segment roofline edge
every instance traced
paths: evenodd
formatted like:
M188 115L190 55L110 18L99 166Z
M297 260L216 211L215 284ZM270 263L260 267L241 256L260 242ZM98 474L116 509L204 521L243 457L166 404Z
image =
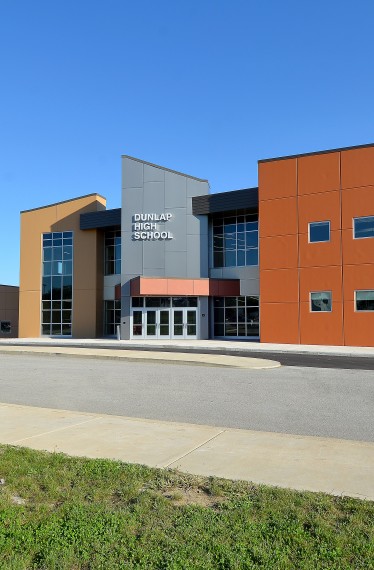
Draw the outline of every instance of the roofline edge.
M169 172L187 177L196 180L200 182L205 182L209 183L208 179L201 179L197 177L168 168L163 166L148 162L138 158L130 156L131 155L121 155L121 158L127 158L146 165L164 170Z
M91 193L89 194L80 196L70 199L65 200L50 204L38 207L20 211L20 214L26 213L51 207L71 202L85 198L92 196L98 196L104 200L105 200L106 203L106 197L100 194L96 193Z
M326 154L330 153L346 151L352 150L359 149L374 147L374 143L369 143L362 145L358 145L347 147L343 147L332 149L323 150L297 154L270 158L264 159L260 159L256 162L261 163L282 160L297 158L322 154Z

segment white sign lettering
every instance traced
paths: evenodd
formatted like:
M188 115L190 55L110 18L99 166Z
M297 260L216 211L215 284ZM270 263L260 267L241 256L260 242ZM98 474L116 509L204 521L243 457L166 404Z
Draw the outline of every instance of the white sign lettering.
M173 236L171 232L163 230L157 226L161 222L168 222L172 217L172 213L163 213L159 214L153 213L136 213L133 216L132 224L133 234L133 240L166 240L173 239Z

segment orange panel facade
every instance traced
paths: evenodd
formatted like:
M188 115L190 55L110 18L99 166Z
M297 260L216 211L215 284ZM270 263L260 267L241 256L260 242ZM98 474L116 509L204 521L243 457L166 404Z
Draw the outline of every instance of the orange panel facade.
M262 237L260 229L260 272L269 269L286 269L298 267L298 234L293 234L285 236Z
M266 200L289 197L297 195L297 159L283 159L278 161L260 162L258 168L259 190L259 200Z
M309 243L308 234L299 234L299 261L300 267L340 266L342 260L341 243L341 230L334 230L330 232L330 242L313 243Z
M260 334L261 342L276 343L299 344L299 306L297 302L291 303L265 303L261 300L260 311L261 319Z
M359 313L355 311L353 301L344 301L344 344L350 346L367 346L374 347L374 342L373 313Z
M335 300L333 295L333 312L310 312L310 302L301 302L299 310L300 312L300 343L310 345L331 345L336 346L343 345L343 316L342 303Z
M315 267L300 268L300 342L303 344L316 344L339 345L343 345L343 324L342 301L342 266ZM327 291L331 293L332 305L332 312L312 312L311 308L310 293L321 291Z
M374 263L368 264L345 265L343 277L344 287L344 320L345 344L356 346L374 346L374 332L373 319L374 313L357 312L355 306L355 291L373 290L374 286Z
M330 221L330 227L333 232L341 229L341 196L340 191L333 191L329 192L319 193L298 196L299 233L304 234L308 234L308 223L313 222L328 220Z
M319 154L297 158L298 180L298 194L299 196L340 190L340 153L331 153Z
M260 206L261 232L262 237L267 237L297 234L298 223L297 200L296 196L294 197L284 198L271 200L261 201Z
M295 303L299 297L298 274L298 268L295 268L289 269L281 269L263 270L261 273L261 293L266 299L266 303Z
M374 145L366 148L359 148L341 151L341 189L354 188L360 188L368 186L374 186Z
M259 162L260 305L262 342L287 342L307 344L374 346L374 312L355 310L355 291L374 290L374 238L354 239L354 218L374 216L374 147L365 147ZM311 311L310 293L330 291L332 300L332 311ZM330 221L330 232L328 241L310 242L309 223Z
M374 215L374 186L367 186L362 188L343 190L342 193L342 229L353 229L353 218L370 215Z
M240 296L240 284L239 280L229 279L224 280L216 279L204 279L160 278L138 277L131 280L131 296L153 296L157 295L166 296Z

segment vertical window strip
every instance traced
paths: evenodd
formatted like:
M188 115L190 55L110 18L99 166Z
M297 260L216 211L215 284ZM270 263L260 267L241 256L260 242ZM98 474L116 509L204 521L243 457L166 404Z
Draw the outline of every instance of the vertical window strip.
M110 300L108 301L104 301L104 336L116 336L117 326L120 325L121 309L121 300Z
M104 246L105 252L104 267L105 271L105 275L112 275L121 273L121 230L116 230L114 231L109 231L105 232Z
M41 320L42 328L41 333L45 336L71 336L72 332L72 311L73 289L73 232L52 232L43 234L42 253L42 285Z

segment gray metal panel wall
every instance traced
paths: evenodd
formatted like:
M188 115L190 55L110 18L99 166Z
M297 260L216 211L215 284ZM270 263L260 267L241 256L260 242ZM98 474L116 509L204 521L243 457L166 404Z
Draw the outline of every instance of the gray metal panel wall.
M195 216L192 211L192 197L206 195L209 191L208 181L201 180L128 157L122 157L123 172L122 189L122 261L121 292L122 298L121 337L127 340L130 336L130 306L129 302L130 290L130 280L135 276L157 277L192 278L208 277L208 223L207 216ZM133 240L134 222L133 216L137 213L172 213L171 219L157 224L160 231L172 232L173 240Z

